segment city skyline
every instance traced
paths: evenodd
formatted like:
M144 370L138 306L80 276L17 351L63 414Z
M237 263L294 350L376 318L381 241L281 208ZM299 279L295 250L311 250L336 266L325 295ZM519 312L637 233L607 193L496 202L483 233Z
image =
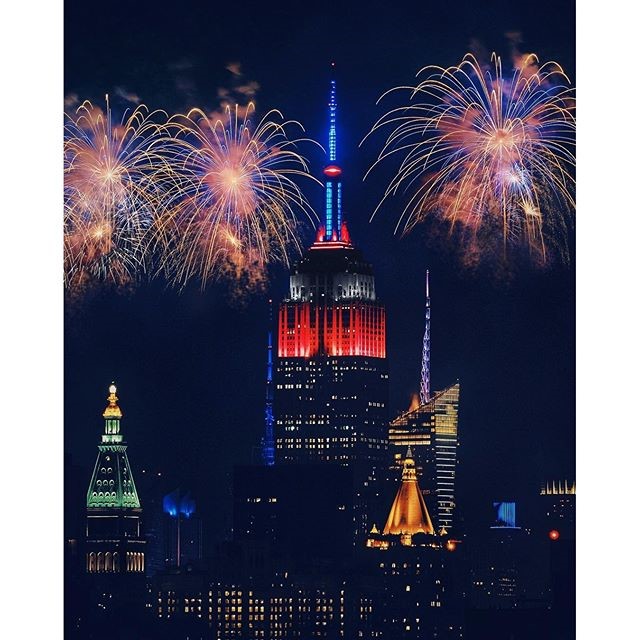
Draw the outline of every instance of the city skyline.
M345 195L350 233L375 261L381 296L392 310L388 346L391 381L390 413L396 416L408 408L412 394L418 392L424 312L423 273L429 268L434 305L431 336L432 388L440 388L458 378L464 383L469 410L479 421L479 429L468 434L464 447L482 451L488 465L499 470L485 491L497 491L501 485L519 486L519 490L542 477L573 472L573 430L563 425L572 424L574 410L571 402L574 322L573 311L573 266L554 266L544 271L523 268L507 282L495 279L488 270L470 273L461 268L445 246L424 250L422 237L390 238L391 248L375 222L368 224L353 195L375 190L347 174ZM67 344L65 402L67 414L67 449L77 463L90 444L84 424L90 417L89 397L104 379L115 379L132 390L132 411L141 430L140 445L156 454L142 462L144 467L172 474L177 483L222 485L230 475L233 462L252 462L260 444L264 396L264 336L269 327L269 299L281 299L287 294L285 269L273 267L267 290L235 305L232 292L217 284L204 292L191 288L179 295L154 282L130 294L106 293L69 308L66 317ZM190 435L200 441L199 451L224 447L233 454L224 458L222 473L217 475L203 468L207 459L196 459L186 479L174 476L184 464L175 464L153 434L163 433L163 416L156 412L164 386L189 397L187 412L194 427ZM241 389L224 375L216 381L226 388L214 413L206 399L210 391L206 380L216 380L216 372L230 366L247 384ZM240 431L209 426L218 420L234 425L238 417L233 407L242 403L251 416ZM544 413L535 398L555 394L568 399L559 403L551 416ZM183 421L185 407L170 402L163 410L170 416L168 422ZM535 458L528 461L529 479L518 479L523 470L517 458L533 451ZM494 388L508 390L494 408L486 404ZM161 371L153 366L158 343L166 344ZM185 460L188 444L180 440L173 442L172 452ZM243 337L234 338L230 352L222 335L240 327ZM115 335L109 345L99 339L101 323ZM464 463L478 473L480 457L471 454ZM350 105L345 98L343 131L348 132ZM468 321L466 309L479 306L485 310ZM355 150L343 142L342 149L347 158L353 158ZM318 83L326 85L329 75L328 63ZM320 213L324 206L321 192L314 203ZM315 127L317 138L322 139L322 117ZM104 367L96 363L115 359L119 365ZM483 358L494 377L486 376L481 365ZM324 164L321 158L313 166L318 176ZM494 446L502 441L504 449L486 447L486 437ZM539 325L530 326L531 315L539 315ZM88 362L85 353L96 352L96 360ZM539 296L547 301L543 309L536 304ZM393 258L401 255L408 268ZM504 327L509 339L495 330ZM525 399L527 412L519 411ZM245 436L229 438L227 432ZM314 230L308 230L309 244ZM197 347L189 341L196 336Z
M144 133L131 149L145 149L141 174L151 199L134 190L136 219L149 230L142 235L127 223L113 245L125 261L105 243L103 217L93 229L93 196L83 196L82 127L70 115L92 92L82 86L84 71L70 62L65 88L69 146L65 162L65 263L79 270L65 281L65 464L76 479L84 476L97 388L112 380L110 408L116 410L116 390L126 398L127 439L142 515L120 505L122 522L140 516L147 547L131 566L147 574L148 605L157 617L197 624L208 587L208 626L229 637L257 637L281 629L285 635L314 622L306 607L281 609L278 592L324 584L329 626L339 610L338 635L396 629L408 638L441 630L453 638L492 624L467 597L501 610L549 608L540 624L571 624L557 585L571 584L573 495L548 508L561 517L545 532L539 487L550 477L575 478L575 267L572 224L567 220L568 254L552 252L545 200L536 201L539 176L501 150L526 148L517 134L498 124L488 154L466 160L471 180L449 179L430 206L441 212L457 189L481 215L472 223L426 216L407 233L394 233L412 201L410 190L394 190L394 166L378 160L400 128L385 141L378 127L399 103L375 101L394 85L415 82L417 41L390 38L397 57L372 76L357 51L367 37L360 32L329 52L318 46L311 65L282 62L282 77L265 68L252 48L217 65L187 48L179 60L170 46L163 56L167 86L123 83L107 88L107 118L119 120L140 103L168 109L166 125L134 120ZM529 24L527 33L504 29L498 39L480 20L478 33L462 47L420 51L421 65L442 65L483 86L504 85L513 66L513 96L526 87L519 108L528 109L529 73L541 82L534 50L546 61L553 38ZM180 512L171 531L164 502L187 487L198 516L189 533L191 559L180 566ZM564 135L552 118L548 132L536 129L564 98L555 90L539 91L529 116L533 139ZM291 156L286 138L268 138L275 108L282 112L283 130L299 118L304 136L324 147L298 142ZM252 626L266 621L250 594L248 619L236 608L255 587L275 613L276 627ZM123 199L110 186L99 194L107 203L107 230L118 228ZM511 515L517 503L520 527L492 528L491 509L500 503ZM452 155L466 152L467 120L455 115L441 126L456 128ZM86 542L100 550L84 564L102 574L107 566L105 541L90 532ZM106 462L90 486L87 505L89 522L110 468ZM99 132L101 112L85 105L78 112ZM473 184L479 175L497 182L478 199ZM543 560L538 573L523 561L527 547ZM557 59L571 75L573 50L569 44ZM71 523L79 506L70 487L66 509ZM120 431L108 419L101 451ZM400 25L369 21L371 30L397 30ZM490 223L497 207L503 210L504 230ZM526 227L526 244L513 243L519 223ZM510 557L494 571L494 556L505 548ZM246 148L257 150L248 164L237 163ZM492 51L504 61L493 73L489 71ZM371 578L371 590L357 597L360 582ZM474 117L494 117L488 101ZM314 208L319 221L303 220L308 206ZM284 148L292 169L277 164ZM118 286L98 282L115 274ZM423 609L413 611L411 589ZM479 553L485 538L494 551ZM109 546L109 568L118 567ZM229 260L218 267L219 249ZM288 529L293 515L300 531ZM417 516L415 529L402 528Z
M462 0L458 3L307 3L220 5L142 0L122 10L69 0L33 6L7 6L5 47L8 121L5 235L5 359L9 450L20 454L6 465L8 477L23 477L27 497L64 490L63 500L24 501L18 512L19 532L5 531L13 590L4 627L11 633L61 637L69 611L68 571L79 545L66 539L63 561L59 539L48 530L82 531L86 526L86 497L101 438L108 387L115 380L146 541L160 553L145 558L146 585L160 591L161 606L179 611L174 593L181 576L167 572L152 584L148 578L175 562L177 521L162 511L162 498L177 491L196 501L196 515L184 537L183 563L198 566L232 535L234 470L252 468L263 456L269 312L288 294L288 267L272 264L267 279L250 293L234 282L189 283L180 294L161 278L134 288L99 287L82 299L69 300L62 280L62 120L85 98L104 111L106 93L116 121L138 102L174 114L195 107L209 113L225 101L254 99L258 118L273 107L305 126L304 135L325 144L328 66L336 62L343 132L345 208L350 234L375 270L377 292L386 305L391 419L405 414L420 389L425 318L425 271L429 270L431 295L430 393L460 380L460 462L456 476L456 495L468 533L446 559L474 559L466 603L476 612L467 622L499 640L517 623L552 637L535 608L513 612L514 604L535 598L536 584L522 580L545 546L554 552L577 545L577 557L590 556L594 583L608 585L604 594L579 582L577 591L577 636L625 637L632 628L634 545L610 544L607 556L597 553L603 542L583 529L574 543L577 475L581 521L596 518L603 503L621 514L628 499L602 479L614 473L623 489L633 486L633 440L611 468L593 434L602 430L602 417L593 411L593 397L611 378L632 385L637 348L633 288L638 220L632 213L635 128L626 102L611 91L631 86L628 61L633 59L633 8L619 3L604 9L571 0L519 6L505 0ZM398 102L380 96L393 87L418 85L417 72L426 65L458 65L467 52L486 60L494 50L506 64L515 50L560 63L579 96L577 142L577 238L570 238L570 262L538 268L521 255L506 269L469 265L441 226L425 220L404 236L393 232L413 190L395 195L369 220L394 173L385 163L363 181L385 138L367 135L376 121ZM189 599L187 618L196 615L199 589L203 607L213 607L217 626L241 604L246 613L289 618L288 629L306 625L303 612L314 606L327 609L318 620L335 632L331 617L376 608L374 600L353 601L354 584L345 602L334 585L241 590L194 568L180 589ZM321 512L341 507L327 495L312 494L317 480L311 472L282 505L310 491ZM180 624L163 619L150 632L154 640L178 640ZM325 187L308 183L303 192L322 217ZM311 174L323 183L323 153L307 146ZM605 424L627 424L627 402L610 406ZM247 496L270 497L271 481L252 493L260 476L244 476ZM418 585L398 582L397 600L409 602ZM573 570L560 562L551 580L555 590ZM24 558L36 554L45 560L36 574L24 570ZM375 521L381 532L393 501L393 490ZM314 241L312 227L299 229L302 249ZM372 552L390 570L399 557ZM34 425L34 406L47 413L41 429ZM568 590L559 606L569 611L576 606ZM34 473L24 473L24 456L34 463ZM630 121L628 130L608 126ZM396 490L403 469L396 464ZM233 553L223 568L233 569ZM259 626L269 637L267 620Z

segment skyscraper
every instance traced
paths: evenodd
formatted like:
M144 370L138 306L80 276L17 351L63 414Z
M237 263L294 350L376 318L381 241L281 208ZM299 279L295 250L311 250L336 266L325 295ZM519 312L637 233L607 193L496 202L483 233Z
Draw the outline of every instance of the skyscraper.
M329 108L329 163L324 170L326 181L325 222L317 231L316 240L291 270L289 296L280 305L278 320L278 356L274 404L275 414L276 463L331 462L342 464L383 459L386 451L388 388L384 307L377 298L373 270L353 244L342 213L342 169L337 165L338 152L336 82L331 79Z
M458 381L442 390L432 394L430 364L431 332L430 326L431 312L429 285L429 271L426 276L426 307L419 397L415 396L410 408L390 423L388 435L390 449L394 460L399 464L407 447L411 447L418 472L423 480L423 493L428 508L434 519L434 525L438 534L446 534L454 524L455 491L458 439L458 414L460 385Z
M399 460L407 445L411 447L418 471L423 479L424 495L428 508L434 519L434 525L438 533L447 533L453 525L453 518L455 506L455 483L457 456L458 407L461 383L457 382L441 391L436 392L428 402L410 409L392 421L389 428L389 445L395 458Z
M278 357L275 374L274 404L275 428L275 464L296 464L313 463L347 465L352 473L354 537L365 536L368 530L369 505L378 498L376 470L382 467L387 455L388 401L388 370L386 356L386 310L377 297L373 269L352 242L343 214L342 170L338 162L336 81L331 79L329 110L328 163L325 167L325 223L318 228L315 241L291 270L289 293L280 305L278 316Z
M120 429L121 411L117 403L116 387L113 383L109 388L108 405L103 413L105 425L94 469L87 493L86 571L91 574L145 574L145 542L141 530L141 506L127 454L127 447Z
M462 594L454 575L457 564L456 541L436 536L429 512L421 491L412 451L409 447L402 461L402 477L382 532L373 526L365 545L366 553L362 558L368 562L370 571L367 582L371 590L371 613L360 637L425 638L462 638Z

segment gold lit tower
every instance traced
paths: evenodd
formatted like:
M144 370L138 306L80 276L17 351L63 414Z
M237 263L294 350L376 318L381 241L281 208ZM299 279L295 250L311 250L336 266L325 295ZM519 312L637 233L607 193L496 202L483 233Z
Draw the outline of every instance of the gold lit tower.
M418 533L434 535L434 529L421 491L418 482L415 465L410 447L403 463L403 467L401 483L393 503L383 531L383 535L401 535L401 544L411 545L412 536Z

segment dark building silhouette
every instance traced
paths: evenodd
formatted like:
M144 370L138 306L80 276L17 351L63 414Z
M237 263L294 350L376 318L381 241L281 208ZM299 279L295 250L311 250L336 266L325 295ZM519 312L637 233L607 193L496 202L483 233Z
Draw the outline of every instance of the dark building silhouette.
M314 562L344 560L352 555L353 545L352 494L353 474L350 468L334 464L303 464L299 465L241 466L235 468L233 485L234 541L263 545L282 567L308 567Z

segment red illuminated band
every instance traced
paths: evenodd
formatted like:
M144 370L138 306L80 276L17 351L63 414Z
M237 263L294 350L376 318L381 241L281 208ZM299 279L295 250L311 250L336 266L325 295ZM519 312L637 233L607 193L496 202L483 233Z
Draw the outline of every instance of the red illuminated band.
M327 306L313 306L309 302L301 303L284 304L280 307L278 353L279 357L297 357L308 358L322 353L332 356L366 356L380 358L386 358L385 336L386 332L386 320L384 308L377 305L368 305L357 303L350 303Z

